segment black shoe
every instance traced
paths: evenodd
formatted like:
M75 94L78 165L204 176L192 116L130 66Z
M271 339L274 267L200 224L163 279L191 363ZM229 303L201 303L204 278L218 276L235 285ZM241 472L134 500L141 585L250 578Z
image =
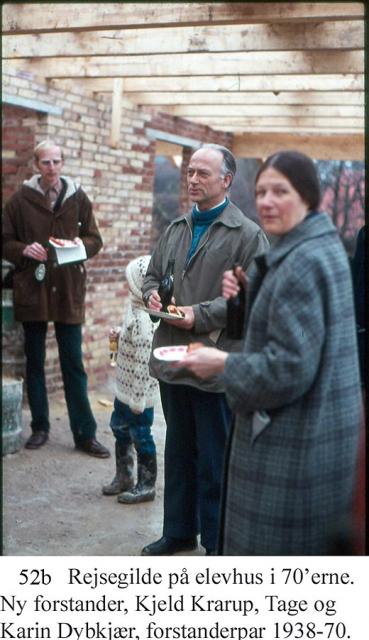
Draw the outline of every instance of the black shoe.
M183 538L163 537L157 541L146 546L142 550L141 555L171 555L180 552L193 550L197 548L197 537Z
M110 451L100 443L94 438L91 439L89 439L78 441L75 444L76 449L85 453L92 456L100 458L110 458Z
M37 449L44 445L47 442L48 438L48 432L43 430L36 430L38 431L34 431L27 441L25 445L25 448L30 449Z
M216 551L213 549L206 549L206 551L205 555L208 556L212 556L217 555Z

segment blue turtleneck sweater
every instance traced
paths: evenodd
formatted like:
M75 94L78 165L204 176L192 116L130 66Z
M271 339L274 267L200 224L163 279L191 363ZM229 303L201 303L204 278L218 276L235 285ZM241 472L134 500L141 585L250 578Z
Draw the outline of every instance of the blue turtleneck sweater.
M197 205L195 204L192 211L193 233L192 242L187 257L186 262L186 266L195 252L202 236L211 224L221 213L229 203L227 196L222 203L210 209L201 211L197 209Z

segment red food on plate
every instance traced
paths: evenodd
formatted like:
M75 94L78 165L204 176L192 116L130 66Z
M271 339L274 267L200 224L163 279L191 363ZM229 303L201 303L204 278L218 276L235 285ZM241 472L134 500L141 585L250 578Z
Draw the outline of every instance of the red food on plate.
M61 246L65 246L65 241L62 239L55 238L53 237L49 237L49 241L57 245Z
M187 348L187 352L190 353L196 350L205 346L203 343L199 342L193 342L195 343L190 343Z
M182 318L185 315L174 305L170 304L167 308L168 313L175 315Z

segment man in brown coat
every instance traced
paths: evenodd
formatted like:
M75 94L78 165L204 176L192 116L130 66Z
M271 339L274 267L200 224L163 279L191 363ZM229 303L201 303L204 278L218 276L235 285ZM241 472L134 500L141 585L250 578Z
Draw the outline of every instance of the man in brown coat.
M72 240L84 250L87 258L94 256L102 248L102 240L93 215L91 203L84 191L69 178L61 175L63 164L63 152L53 141L43 141L34 150L35 166L39 173L23 184L6 203L3 219L3 257L15 264L14 281L14 303L15 319L23 323L25 343L26 367L26 385L32 418L31 425L32 433L25 446L29 449L37 449L46 443L50 427L48 402L44 367L45 361L47 327L49 320L54 323L69 419L76 448L90 455L101 458L109 457L109 451L96 440L96 422L92 413L87 393L87 379L82 360L82 326L85 314L86 271L82 261L58 265L55 251L49 244L49 237Z

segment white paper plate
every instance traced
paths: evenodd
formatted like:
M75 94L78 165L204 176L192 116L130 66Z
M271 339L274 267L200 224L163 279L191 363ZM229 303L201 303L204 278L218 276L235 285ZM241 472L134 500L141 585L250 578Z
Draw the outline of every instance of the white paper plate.
M159 347L154 349L153 354L157 359L166 361L170 362L171 361L180 361L187 353L187 346L183 346L175 345L177 346Z
M156 311L149 309L145 307L144 310L145 311L151 315L151 316L165 319L176 320L181 320L185 317L181 317L175 314L171 314L166 312L160 311Z

